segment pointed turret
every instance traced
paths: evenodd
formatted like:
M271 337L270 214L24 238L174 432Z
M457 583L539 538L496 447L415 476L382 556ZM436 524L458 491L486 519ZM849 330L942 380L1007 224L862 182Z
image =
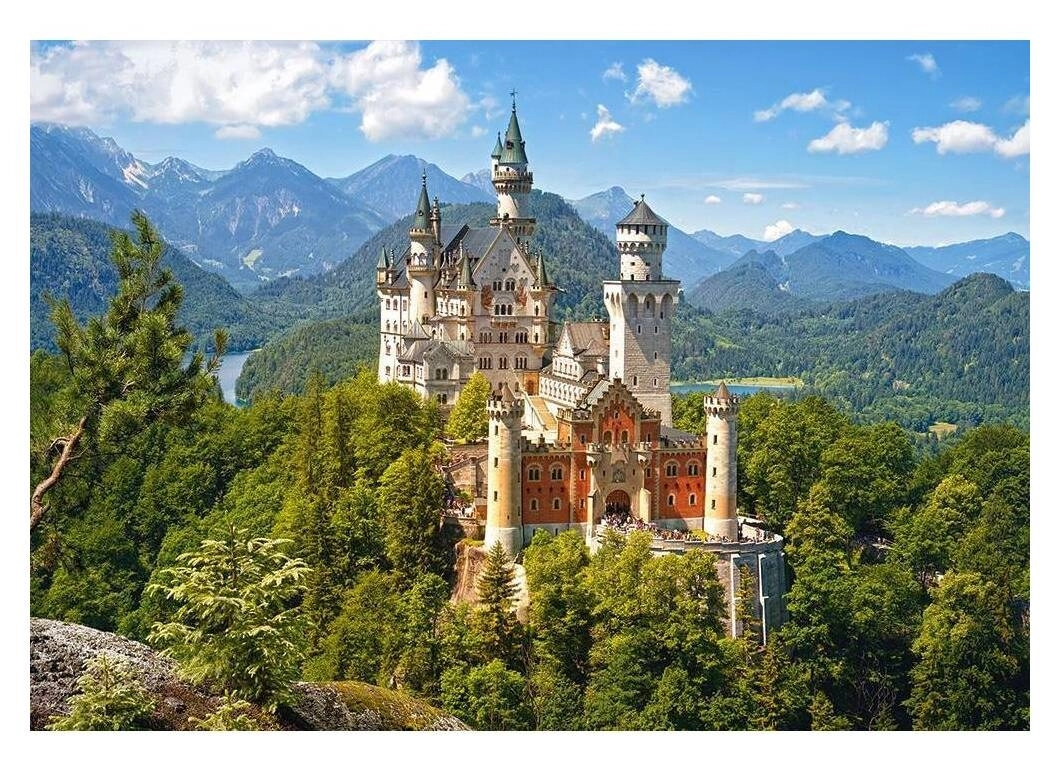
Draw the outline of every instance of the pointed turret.
M723 380L717 388L714 394L714 398L720 400L731 400L731 396L727 387Z
M385 270L390 267L390 263L387 254L386 248L382 246L379 258L377 262L377 270Z
M544 289L549 286L543 253L539 253L537 262L536 273L537 283L538 289Z
M463 251L462 246L461 249L460 269L457 284L457 289L464 290L469 290L473 288L469 258Z
M533 183L533 175L528 168L525 147L518 121L513 91L512 111L507 129L503 139L499 136L491 158L491 178L498 195L497 212L490 225L507 227L520 244L533 235L537 220L529 216L529 196Z
M410 230L425 230L429 228L431 208L426 186L426 173L424 172L422 176L422 183L418 203L414 215Z
M503 149L500 159L503 164L526 164L528 160L525 151L525 142L522 137L517 117L516 108L513 98L512 110L503 145Z
M493 151L491 154L491 158L495 160L499 160L502 154L503 149L500 132L497 132L497 138L496 143Z

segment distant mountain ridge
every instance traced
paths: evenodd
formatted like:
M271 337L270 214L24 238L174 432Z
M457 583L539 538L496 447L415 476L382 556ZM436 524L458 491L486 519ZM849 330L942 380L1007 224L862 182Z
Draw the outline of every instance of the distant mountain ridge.
M492 203L497 199L491 184L488 192L480 186L463 182L447 174L436 165L413 155L398 156L391 154L366 167L344 178L330 178L326 180L349 197L380 213L390 223L414 211L424 172L431 197L438 197L441 202L463 204L478 202Z
M739 308L772 311L801 307L805 301L828 302L853 299L878 293L904 289L933 295L954 281L956 277L932 270L914 260L902 249L877 242L866 237L839 231L825 237L813 237L807 234L794 241L813 240L789 254L782 254L771 248L762 254L752 250L723 272L704 279L688 294L690 304L716 312Z
M691 286L707 275L718 272L733 262L738 255L710 247L695 239L671 224L668 229L667 244L663 262L664 274L682 280L687 286ZM607 190L593 194L578 200L567 200L585 221L615 241L615 224L629 213L635 202L621 186L614 186Z
M1030 242L1012 231L1001 236L938 247L904 247L905 251L917 261L928 267L958 277L962 277L977 272L993 273L1004 278L1020 289L1030 289Z

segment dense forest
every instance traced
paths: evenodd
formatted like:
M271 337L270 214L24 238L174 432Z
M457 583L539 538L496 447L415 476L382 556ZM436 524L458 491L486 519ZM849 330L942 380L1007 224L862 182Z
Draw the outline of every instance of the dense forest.
M231 651L195 670L248 695L282 701L282 686L257 687L258 661L309 680L355 679L398 688L431 701L479 729L1027 729L1029 725L1029 436L1009 424L978 427L918 458L909 437L895 423L860 424L817 395L790 402L759 393L740 404L738 458L740 506L785 535L790 582L787 622L764 647L722 631L723 599L710 553L654 557L644 534L608 535L592 557L578 534L538 535L522 555L531 606L524 622L514 617L514 569L499 547L489 550L475 605L450 601L455 545L438 524L445 486L437 466L446 459L440 410L402 386L379 386L370 371L329 386L320 373L310 375L303 394L261 394L244 410L222 403L201 357L185 360L191 337L175 323L181 296L126 242L119 253L122 281L105 315L82 327L68 310L56 309L60 356L38 351L31 359L31 485L46 486L46 515L31 524L31 612L166 644L179 659L186 640L204 640L198 621L216 616L221 579L184 579L234 560L236 549L282 567L253 581L253 600L282 607L283 629L253 627L247 635L282 635L271 658ZM757 634L749 593L738 593L737 614L747 636ZM685 406L675 413L688 428L701 416Z

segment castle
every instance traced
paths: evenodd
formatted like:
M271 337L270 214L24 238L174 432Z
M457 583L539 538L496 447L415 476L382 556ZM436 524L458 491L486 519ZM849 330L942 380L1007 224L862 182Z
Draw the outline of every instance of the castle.
M728 595L733 635L737 632L734 597L742 577L749 574L759 595L755 610L765 632L785 619L783 540L736 515L736 420L740 401L722 385L704 400L705 436L673 429L670 391L671 323L681 284L662 273L668 226L641 198L616 226L619 279L602 282L608 321L567 322L551 342L550 313L557 288L548 279L544 254L531 249L536 222L529 214L528 201L533 182L513 100L508 127L491 152L491 179L497 193L497 211L487 227L444 226L437 198L431 205L424 177L405 252L399 258L382 251L375 274L380 310L379 381L397 381L446 406L456 402L466 381L477 369L490 381L488 450L480 459L485 472L485 545L498 541L514 559L539 529L552 533L574 528L595 548L602 527L651 529L656 553L679 552L698 545L717 555L719 576Z

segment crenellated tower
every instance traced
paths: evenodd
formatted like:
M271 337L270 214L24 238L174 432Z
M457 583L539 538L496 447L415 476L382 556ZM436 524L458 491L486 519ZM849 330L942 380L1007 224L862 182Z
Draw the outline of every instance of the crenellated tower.
M619 254L619 281L604 281L604 299L611 323L610 340L611 344L610 377L621 379L643 406L659 411L663 425L672 426L672 410L670 394L671 332L672 315L679 298L680 282L663 277L662 260L666 245L668 224L651 210L642 196L628 215L616 223L616 241Z
M436 223L439 212L431 209L426 186L426 175L424 172L418 204L409 230L410 248L407 263L407 272L409 284L409 314L412 322L425 325L435 315L435 297L434 290L439 278L439 267L440 243L439 239L440 221Z
M512 110L506 133L503 138L498 134L497 142L491 156L491 179L497 194L497 216L489 221L492 226L507 225L516 241L521 244L533 235L537 221L529 215L529 197L533 184L533 173L529 171L526 152L517 117L513 90Z
M739 404L738 397L730 394L723 381L712 395L704 397L704 408L706 419L707 456L706 461L706 504L704 512L704 531L736 541L738 535L736 450L737 440L736 426Z
M499 395L492 396L487 403L489 416L487 486L487 513L484 545L488 550L498 539L513 561L523 547L521 500L521 427L524 411L523 399L515 397L507 383L502 383Z

